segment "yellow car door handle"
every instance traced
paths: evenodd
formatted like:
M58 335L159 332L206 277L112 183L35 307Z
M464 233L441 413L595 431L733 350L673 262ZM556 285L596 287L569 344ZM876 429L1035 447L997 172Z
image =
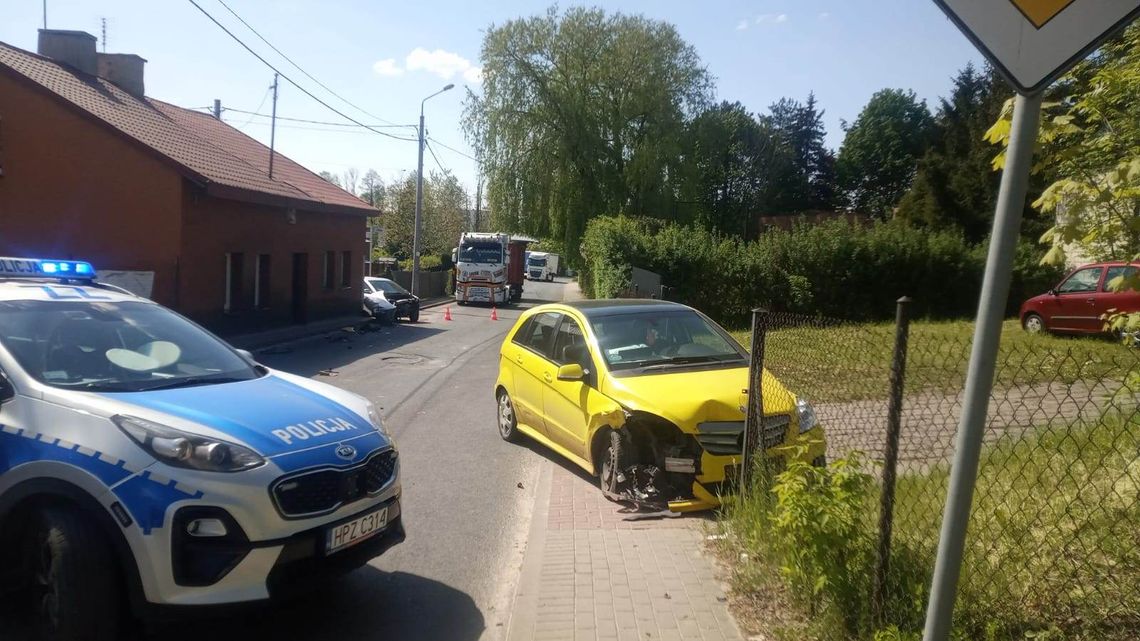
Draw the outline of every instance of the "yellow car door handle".
M523 356L520 354L516 356L516 362L520 364L524 363L523 362Z
M552 382L553 378L551 374L548 372L544 374L544 378L547 383L548 383Z

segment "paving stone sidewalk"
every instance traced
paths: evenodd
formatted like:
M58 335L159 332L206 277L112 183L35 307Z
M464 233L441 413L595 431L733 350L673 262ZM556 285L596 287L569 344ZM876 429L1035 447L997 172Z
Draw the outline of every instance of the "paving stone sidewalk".
M713 561L704 550L706 518L690 516L652 520L627 520L619 505L607 501L590 478L558 462L548 461L543 470L518 591L513 605L508 637L511 641L598 640L690 640L725 641L743 638L728 610L725 587L717 578Z

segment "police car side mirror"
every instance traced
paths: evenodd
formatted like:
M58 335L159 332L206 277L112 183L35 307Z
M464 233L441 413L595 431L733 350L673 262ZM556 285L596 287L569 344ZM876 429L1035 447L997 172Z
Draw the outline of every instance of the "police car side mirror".
M7 378L0 372L0 405L15 398L16 393L15 389Z

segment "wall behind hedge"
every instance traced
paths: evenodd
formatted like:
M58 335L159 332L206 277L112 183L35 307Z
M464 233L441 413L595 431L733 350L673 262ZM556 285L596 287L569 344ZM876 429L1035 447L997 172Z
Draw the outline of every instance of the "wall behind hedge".
M791 231L773 230L751 244L696 228L669 224L656 220L625 217L600 217L589 223L582 247L586 265L580 278L587 294L597 298L613 297L628 285L631 265L662 274L663 283L677 288L677 299L701 310L725 324L739 326L746 324L753 306L853 320L886 320L894 317L894 301L903 294L913 297L916 316L936 318L974 317L985 260L985 245L971 245L956 231L925 231L896 222L861 225L839 220L816 225L797 225ZM1038 249L1025 244L1019 246L1007 312L1014 314L1023 299L1046 290L1060 279L1058 270L1037 265Z

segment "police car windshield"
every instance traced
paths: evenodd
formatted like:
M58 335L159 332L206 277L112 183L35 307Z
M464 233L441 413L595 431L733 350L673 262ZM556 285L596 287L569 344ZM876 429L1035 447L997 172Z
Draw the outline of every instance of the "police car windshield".
M229 382L257 378L260 373L226 345L183 318L157 305L139 302L38 301L36 300L0 301L0 342L28 374L43 383L61 388L110 392L137 392L153 389Z

